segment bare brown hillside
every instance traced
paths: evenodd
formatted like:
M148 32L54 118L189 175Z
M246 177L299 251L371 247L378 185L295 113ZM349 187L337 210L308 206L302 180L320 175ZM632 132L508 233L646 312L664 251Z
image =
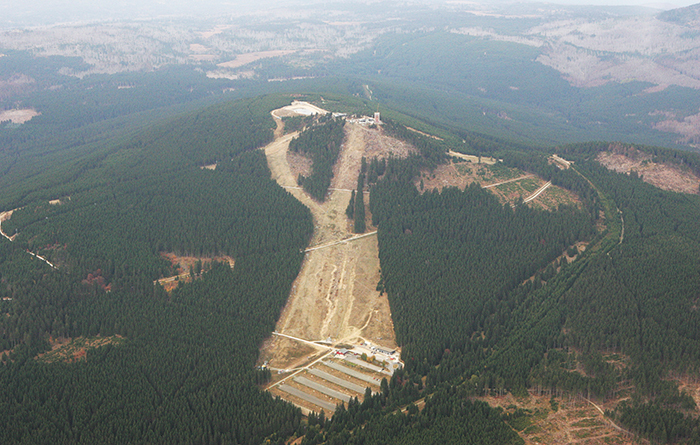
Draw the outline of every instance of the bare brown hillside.
M413 149L402 142L385 136L380 129L371 129L355 123L347 123L345 129L346 134L338 161L335 166L331 188L324 202L315 201L295 184L299 168L290 166L290 162L303 163L288 153L289 142L296 134L280 136L264 149L273 178L311 210L315 226L313 235L299 274L293 285L289 299L278 321L275 333L262 346L259 362L274 371L271 391L300 406L307 411L323 408L328 412L329 396L312 391L298 381L309 383L319 378L308 375L311 366L316 373L322 367L327 374L339 374L337 370L329 370L321 361L329 357L329 345L357 348L365 341L391 351L397 349L388 298L376 290L380 275L376 229L372 227L368 209L367 232L362 236L356 236L345 214L352 190L356 187L362 157L404 157ZM304 397L316 400L316 407Z
M646 182L662 189L681 193L698 194L700 187L700 178L689 169L675 164L653 162L651 155L631 147L624 147L617 145L611 145L609 151L602 152L597 156L596 160L610 170L628 174L634 171Z

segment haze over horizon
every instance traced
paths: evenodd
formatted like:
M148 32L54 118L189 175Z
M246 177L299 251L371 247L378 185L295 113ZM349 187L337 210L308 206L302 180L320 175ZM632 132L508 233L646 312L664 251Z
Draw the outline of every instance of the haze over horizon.
M79 0L70 2L66 0L35 0L25 1L12 0L0 3L0 27L11 28L51 25L62 23L107 20L127 20L161 18L170 16L179 17L203 17L227 14L238 14L282 8L292 5L315 5L320 2L287 0L272 1L268 0L254 1L231 1L213 0L194 3L187 0L176 0L169 2L158 0L139 1L127 0L116 3L102 0L93 1ZM560 0L551 2L540 2L546 4L574 6L635 6L652 8L661 10L679 8L698 3L692 0L664 0L658 1L636 0ZM462 3L480 3L478 2L445 2L441 0L420 0L412 3L417 4ZM538 3L532 0L525 3Z

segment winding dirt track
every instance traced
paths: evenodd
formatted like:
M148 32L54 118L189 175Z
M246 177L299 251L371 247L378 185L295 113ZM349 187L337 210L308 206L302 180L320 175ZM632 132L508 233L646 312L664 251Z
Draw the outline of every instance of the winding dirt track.
M2 232L2 222L9 220L14 210L9 210L11 211L7 211L0 213L0 235L1 235L7 239L8 240L13 242L15 234L11 237L7 235L3 230Z
M19 210L17 209L12 210L0 213L0 235L1 235L11 242L13 242L17 234L16 234L11 237L9 236L3 231L1 226L3 221L9 220L14 211ZM49 261L44 257L28 250L26 250L27 253L40 260L44 262L52 268L54 269L58 269L58 267Z
M311 341L331 339L333 343L354 343L364 339L395 350L396 344L388 300L375 289L380 278L377 239L373 233L355 238L345 213L350 197L350 192L357 180L361 158L366 153L365 129L355 124L346 123L346 136L328 195L322 204L314 200L297 186L295 176L291 171L287 159L288 144L297 133L282 136L283 123L277 118L276 140L264 148L273 179L312 211L315 229L300 272L294 283L290 296L277 324L276 332ZM262 347L260 361L267 361L271 368L288 369L303 366L318 359L318 349L279 335L269 337ZM368 223L368 232L374 230Z

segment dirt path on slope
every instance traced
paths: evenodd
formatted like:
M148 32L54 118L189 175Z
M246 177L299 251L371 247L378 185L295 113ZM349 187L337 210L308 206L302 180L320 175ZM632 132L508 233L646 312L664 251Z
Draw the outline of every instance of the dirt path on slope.
M297 184L287 161L288 143L297 133L281 136L264 149L273 178L312 211L315 229L309 247L332 244L324 248L307 252L300 272L294 283L290 296L277 324L276 332L312 341L332 339L333 343L351 344L364 340L393 349L396 345L388 300L375 289L379 280L379 264L377 240L374 234L344 243L334 243L354 236L345 213L350 197L350 190L355 187L362 157L367 151L364 134L366 130L358 125L347 123L346 135L329 193L324 203L319 203L308 196ZM318 352L312 347L281 336L272 336L262 346L260 361L273 368L287 369L306 361ZM368 232L375 230L368 224Z
M7 211L0 213L0 234L8 240L13 242L16 235L16 233L12 236L7 235L2 229L2 222L3 222L10 219L13 213L16 209L8 211Z

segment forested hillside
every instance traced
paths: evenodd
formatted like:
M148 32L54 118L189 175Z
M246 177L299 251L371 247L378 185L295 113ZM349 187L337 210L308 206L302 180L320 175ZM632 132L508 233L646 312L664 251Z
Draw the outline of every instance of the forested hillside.
M696 419L697 408L690 395L677 391L678 383L669 376L690 375L697 379L699 317L696 309L699 265L696 256L700 216L700 201L697 196L666 192L645 183L635 175L614 174L595 162L595 156L610 144L581 144L562 148L563 156L576 162L574 168L562 171L547 163L545 155L534 152L511 152L504 156L504 162L531 171L577 192L584 200L582 209L560 207L556 212L538 212L523 206L503 207L479 187L420 195L410 181L417 170L408 162L389 164L386 177L372 190L372 211L378 226L384 290L388 292L408 372L428 376L428 386L449 382L469 388L475 395L504 390L524 395L527 388L615 400L621 382L632 383L632 399L620 405L612 416L631 429L659 442L697 442L700 425ZM699 156L651 147L640 147L658 158L696 169ZM557 261L552 268L551 261L575 243L584 240L589 248L572 263ZM625 367L611 365L616 353L630 359ZM599 234L593 227L601 215L606 226Z
M81 170L46 174L46 185L28 182L17 184L14 195L24 206L2 225L4 231L18 232L15 241L0 240L3 312L0 328L4 366L0 366L3 393L0 397L0 415L8 421L0 433L2 443L206 443L222 441L230 443L260 443L271 434L286 438L300 427L300 412L286 403L277 402L254 386L265 378L264 372L254 370L258 344L272 329L301 263L300 250L307 244L312 228L309 211L272 182L262 152L252 150L271 140L273 123L268 111L285 103L283 98L261 98L209 108L143 132L83 163ZM172 271L158 253L167 251L197 255L228 254L236 259L235 268L215 264L198 280L167 294L152 281ZM50 337L110 336L118 333L126 341L89 351L85 360L74 363L40 363L33 356L46 349ZM25 248L45 255L58 265L56 271L26 253ZM60 205L49 205L41 196L66 197ZM202 162L220 161L216 171L199 169ZM85 281L87 276L102 276L103 286Z
M0 385L0 417L11 420L0 432L2 443L283 443L296 435L306 444L522 443L523 421L536 415L512 408L493 408L476 399L512 394L523 400L533 395L552 397L552 412L560 396L605 404L609 421L658 443L696 443L700 438L697 403L678 387L680 379L697 379L700 356L700 323L697 290L700 286L700 197L658 190L636 176L610 172L595 160L609 143L566 144L555 151L574 166L563 170L548 161L553 149L528 147L477 134L432 127L439 138L406 128L417 121L392 111L381 131L410 143L418 152L406 159L365 160L346 217L359 219L367 186L373 226L377 226L381 277L378 289L387 293L405 367L381 384L380 391L338 408L331 420L315 414L305 418L293 407L256 388L270 377L267 371L254 369L260 343L272 331L301 264L313 227L309 210L272 181L261 147L272 140L274 123L269 111L289 103L289 97L268 96L220 104L164 120L137 132L119 132L105 120L105 140L71 140L80 128L61 132L62 143L22 151L47 135L40 132L12 133L2 159L12 159L2 176L1 210L15 210L1 228L15 240L0 239ZM514 167L573 192L578 201L548 211L535 209L521 201L505 205L480 186L421 193L414 183L419 174L447 161L446 150L501 157L499 168ZM343 121L329 118L302 133L293 145L314 159L313 173L301 181L308 193L323 200L343 138ZM153 281L176 273L172 264L160 255L165 252L196 257L232 256L236 266L214 263L169 293ZM58 340L119 339L66 361L37 358ZM700 171L700 156L662 148L639 146L654 159ZM44 256L55 269L27 252Z

